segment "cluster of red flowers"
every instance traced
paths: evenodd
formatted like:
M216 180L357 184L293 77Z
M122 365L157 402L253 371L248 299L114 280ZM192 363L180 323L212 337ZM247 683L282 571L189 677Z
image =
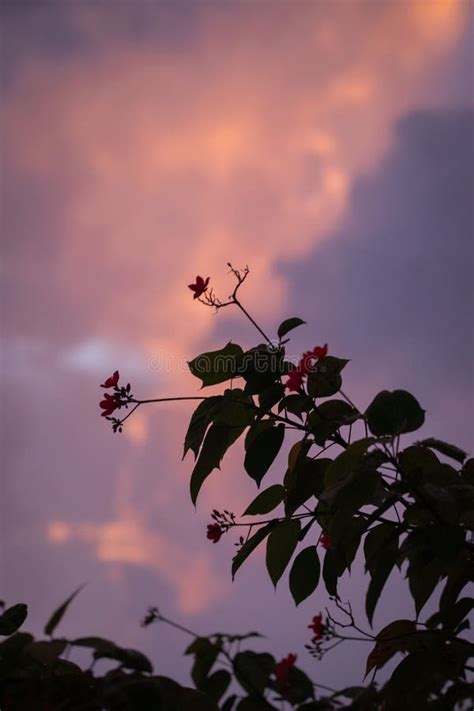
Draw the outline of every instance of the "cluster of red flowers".
M291 653L285 658L284 658L277 664L275 669L276 683L277 688L280 693L283 694L288 690L289 682L289 674L297 659L297 655L291 654Z
M120 408L121 404L120 393L117 392L112 395L105 393L104 398L100 403L100 407L103 411L101 416L108 417L118 408ZM119 379L119 372L116 370L113 375L106 379L104 383L100 385L103 388L117 388Z
M196 276L196 283L188 285L188 288L194 292L194 299L198 298L207 291L208 286L210 278L208 276L205 280L200 276Z
M217 523L207 525L207 539L211 540L213 543L217 543L221 537L223 532L220 525Z
M320 542L322 546L325 550L328 550L332 548L332 544L329 535L326 531L322 531L320 538Z
M312 623L307 627L312 630L314 634L313 640L311 641L316 642L322 639L325 633L326 629L326 625L322 621L322 614L314 616Z
M315 361L323 359L327 355L328 349L328 345L326 344L323 346L317 346L311 351L305 352L301 358L296 369L290 372L285 387L290 390L299 391L302 389L304 377L308 374L313 366Z

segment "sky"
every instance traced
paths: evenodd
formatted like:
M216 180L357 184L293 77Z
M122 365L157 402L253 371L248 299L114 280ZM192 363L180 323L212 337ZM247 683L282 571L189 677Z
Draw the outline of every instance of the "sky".
M470 93L473 77L472 4L461 0L246 1L202 2L1 0L1 120L4 139L1 158L2 306L2 446L0 575L4 600L30 604L30 630L39 631L52 610L83 582L87 583L61 627L65 635L99 634L150 654L158 672L188 681L189 659L181 657L187 639L161 626L144 630L137 624L149 604L200 633L257 628L269 638L262 644L278 657L297 652L299 664L317 680L336 686L361 683L364 656L343 645L317 664L304 652L308 623L328 602L323 589L295 610L284 578L274 594L260 551L230 582L230 562L234 549L230 534L214 546L204 535L213 507L241 512L257 492L243 472L241 445L229 453L221 470L205 483L195 511L187 494L192 458L181 461L182 444L191 409L188 402L144 408L115 436L98 413L99 383L116 368L140 398L200 394L185 362L199 353L221 347L230 339L250 348L259 336L232 308L215 313L194 301L187 286L198 273L209 277L217 292L226 296L231 288L227 262L251 268L241 298L257 320L272 334L283 319L296 314L308 321L291 342L292 356L327 341L331 353L350 359L345 388L362 408L381 389L405 388L414 393L428 413L421 435L442 437L472 451L473 365L473 108ZM403 581L394 580L375 617L375 626L411 611L402 594ZM360 565L342 589L361 600L367 582ZM268 482L281 480L283 456L268 475Z

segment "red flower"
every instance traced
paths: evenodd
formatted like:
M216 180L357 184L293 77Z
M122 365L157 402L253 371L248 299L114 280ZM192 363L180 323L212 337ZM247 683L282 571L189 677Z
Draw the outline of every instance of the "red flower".
M285 658L284 658L276 665L275 672L276 680L276 684L278 691L282 694L286 692L288 688L289 682L289 673L291 669L294 665L298 655L290 654Z
M106 379L104 384L100 384L102 388L107 388L114 387L118 384L119 378L119 372L116 370L111 377L110 377Z
M212 540L213 543L217 543L220 539L222 535L222 531L220 525L217 523L207 525L207 539Z
M321 534L320 538L320 542L324 549L328 550L332 548L331 538L330 540L329 534L325 531L324 530Z
M324 634L325 630L325 626L322 620L322 615L320 614L313 617L312 624L308 625L308 628L313 630L314 634L313 641L314 642L321 640Z
M305 375L310 371L314 364L314 361L320 359L324 358L327 354L328 349L328 345L326 343L323 347L317 346L311 351L305 352L300 360L298 368L301 372Z
M207 277L205 281L201 276L196 276L196 283L188 285L188 288L194 292L194 299L199 298L203 293L207 291L209 280L211 278Z
M298 364L297 368L289 373L289 378L285 385L289 390L300 391L303 384L303 379L311 370L316 360L324 358L327 355L328 347L326 343L323 347L317 346L311 351L304 352Z
M105 399L100 402L100 408L104 411L100 414L105 417L109 416L118 408L120 408L122 403L118 394L112 395L107 393L103 395Z
M285 384L285 387L291 390L297 391L301 390L303 384L303 380L304 374L298 369L290 371L288 379Z
M328 350L328 344L326 344L322 347L318 347L318 346L313 349L313 354L315 358L320 359L326 357Z

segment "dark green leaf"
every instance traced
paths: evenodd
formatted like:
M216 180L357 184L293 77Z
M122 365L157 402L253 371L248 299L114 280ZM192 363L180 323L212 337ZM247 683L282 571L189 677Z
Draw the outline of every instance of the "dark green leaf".
M201 686L200 690L208 696L215 702L218 703L227 690L231 682L231 676L227 670L219 669L211 675L206 678Z
M187 363L192 374L202 381L202 387L215 385L231 379L235 376L243 354L241 347L236 344L229 342L225 347L217 351L209 352L200 355Z
M377 603L387 580L397 560L398 554L398 537L388 537L385 542L382 554L377 557L377 562L373 567L371 574L371 578L366 595L366 612L369 623L372 626L373 617Z
M425 417L425 413L414 396L403 390L381 391L374 399L365 412L370 430L375 436L394 435L415 431L423 425Z
M18 630L26 619L28 612L27 604L19 603L6 609L0 616L0 635L4 635L7 636L12 634Z
M366 528L366 522L365 518L357 516L347 516L344 511L340 512L337 507L335 513L330 519L328 527L327 527L333 549L337 551L339 558L344 561L345 567L349 570L357 552L362 534Z
M286 699L292 704L302 703L309 698L314 698L314 689L313 684L306 674L299 667L292 667L289 672L288 679L288 689L285 695Z
M226 389L213 418L214 424L222 424L234 427L244 427L250 425L253 421L255 417L255 407L252 398L239 388Z
M100 637L84 637L73 640L71 644L75 646L90 648L94 650L94 659L101 659L103 658L117 661L125 668L140 672L145 672L150 673L154 671L150 661L143 653L133 649L122 648L111 641Z
M300 531L300 521L296 519L287 519L280 522L271 532L267 541L266 558L266 563L267 569L274 586L275 586L282 575L292 556L297 544Z
M389 523L381 523L368 532L364 543L365 565L366 571L368 571L373 575L380 559L383 555L385 545L392 539L398 541L398 535L395 526Z
M287 498L285 504L285 515L290 516L311 497L315 496L319 497L324 487L324 479L325 473L332 460L325 458L312 459L304 456L299 456L292 471L287 473L285 477L285 484L287 488Z
M328 356L318 361L308 376L307 383L307 390L309 395L314 398L321 397L330 397L338 392L342 384L341 372L345 366L349 361L331 356Z
M83 637L75 639L71 643L71 645L93 649L97 656L97 657L104 656L115 653L116 647L116 643L100 637Z
M278 337L281 339L288 333L292 330L301 325L307 323L300 318L296 317L292 317L282 322L278 329Z
M270 410L284 397L285 391L285 387L282 383L276 382L270 385L269 387L259 394L258 398L260 407L262 410L266 412Z
M52 635L55 629L61 620L67 609L70 604L81 590L83 589L84 585L80 585L65 601L53 614L46 625L43 632L47 635Z
M316 546L309 546L301 551L296 557L290 571L289 580L290 590L296 605L297 605L312 594L316 588L318 584L320 576L320 563Z
M256 533L252 536L243 544L234 557L232 563L232 579L234 579L236 573L243 563L253 551L269 534L278 523L277 518L264 526L258 529Z
M325 475L325 487L323 492L321 498L325 500L331 500L345 486L360 464L368 448L374 442L373 438L367 438L356 441L340 454L336 458L327 469Z
M153 669L151 662L144 654L137 650L122 648L116 645L114 652L107 653L95 652L95 658L104 658L116 660L124 667L131 670L139 672L152 673Z
M419 612L432 594L440 580L448 574L448 580L445 590L441 596L440 608L445 609L446 601L449 600L449 606L453 606L457 596L468 579L460 580L461 586L456 582L458 562L460 566L461 579L466 568L461 562L465 552L464 544L465 538L465 531L460 527L439 524L435 526L424 526L412 530L404 540L400 549L400 562L408 557L409 564L407 574L411 593L415 601L416 610ZM449 584L453 584L454 598L446 592Z
M208 675L218 656L222 645L211 643L208 638L196 638L186 650L185 655L193 654L195 659L191 674L194 684L198 690L205 691L204 685L205 685ZM226 691L223 689L222 694Z
M244 378L246 382L245 391L248 395L260 394L267 390L276 381L280 379L284 369L283 364L284 349L275 350L266 344L261 344L258 346L248 351L243 355L241 365L238 370L238 375Z
M416 614L418 615L430 597L443 576L445 566L441 561L433 560L422 566L416 562L410 563L408 570L409 588L415 603Z
M264 653L258 653L248 650L237 654L234 658L233 662L234 672L237 680L247 693L252 694L262 694L267 684L270 674L274 671L275 665L275 660L270 654Z
M198 459L192 473L190 485L191 498L194 504L195 504L202 485L205 480L215 468L219 468L223 457L228 448L235 442L245 429L245 427L235 427L224 425L213 424L207 433Z
M436 626L442 624L444 629L449 631L453 630L460 625L463 619L471 612L474 607L474 602L472 598L463 597L457 600L455 604L437 612L428 619L427 626L431 628Z
M284 410L286 410L290 413L295 415L301 419L303 413L308 412L314 408L314 402L307 395L300 393L296 394L289 394L280 401L278 408L278 412L280 413Z
M437 451L444 455L453 459L457 461L462 464L464 461L467 455L464 451L457 447L434 438L429 438L420 442L421 445L428 447Z
M63 653L67 645L66 640L55 639L48 641L32 641L25 650L25 653L40 663L48 666L57 661L58 657Z
M401 701L406 703L405 699L412 696L429 681L433 681L433 675L435 671L435 660L425 650L417 649L404 658L395 669L391 677L384 690L390 701L400 704ZM415 708L412 704L411 708Z
M403 652L410 648L416 630L416 626L415 622L405 619L401 619L390 623L377 634L375 646L367 658L366 671L366 675L375 667L380 668L398 652Z
M330 596L337 596L337 584L338 578L342 576L346 567L346 563L345 559L339 551L335 548L330 548L325 555L323 565L323 578L328 592Z
M183 459L190 448L192 450L196 458L206 431L211 422L215 412L222 399L222 396L212 396L200 403L193 414L185 437Z
M265 420L251 428L246 439L246 453L244 463L245 470L251 478L255 480L258 487L277 455L283 443L285 431L284 425L280 424L275 427L261 426L265 424Z
M276 508L285 498L285 488L281 485L275 484L261 492L247 508L242 515L252 515L267 514Z
M323 403L310 413L308 422L317 445L323 447L328 439L338 431L340 427L351 424L359 417L357 411L344 401L336 399L327 401Z

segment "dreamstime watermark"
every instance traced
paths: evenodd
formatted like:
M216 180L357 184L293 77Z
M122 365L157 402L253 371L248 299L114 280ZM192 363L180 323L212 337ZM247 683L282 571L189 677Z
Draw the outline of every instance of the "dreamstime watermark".
M283 355L278 341L240 354L226 353L214 353L202 354L194 358L173 355L160 351L148 357L148 368L153 371L162 373L181 372L189 372L191 361L193 365L193 372L198 376L216 372L227 374L231 377L238 377L250 372L261 374L282 372L283 360L296 368L301 362L301 356L295 356ZM310 358L306 366L306 372L324 372L326 368L322 362L318 363L316 358Z

